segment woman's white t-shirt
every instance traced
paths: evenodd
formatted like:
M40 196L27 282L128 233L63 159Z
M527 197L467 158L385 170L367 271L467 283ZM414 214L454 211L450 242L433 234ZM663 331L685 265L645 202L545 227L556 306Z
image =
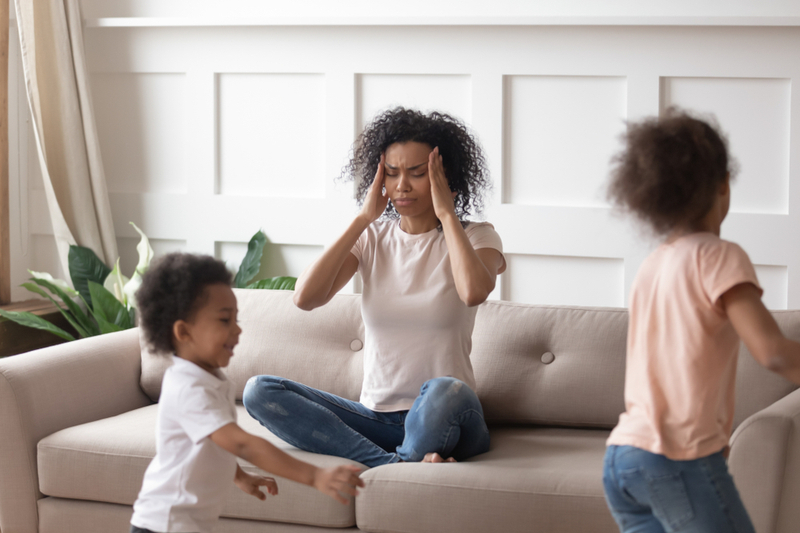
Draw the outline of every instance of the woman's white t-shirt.
M374 411L390 412L410 409L425 382L436 377L451 376L463 381L474 390L476 381L470 361L471 339L477 307L466 307L457 294L444 233L437 229L422 234L412 235L401 230L399 219L376 221L364 231L351 251L359 262L358 270L363 280L362 315L365 325L364 377L360 402ZM502 253L502 241L490 223L469 223L465 231L474 249L493 248Z

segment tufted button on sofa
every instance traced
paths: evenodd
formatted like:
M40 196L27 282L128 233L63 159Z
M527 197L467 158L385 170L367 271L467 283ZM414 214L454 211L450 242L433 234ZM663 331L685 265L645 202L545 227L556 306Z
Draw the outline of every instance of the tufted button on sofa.
M604 442L622 410L627 316L625 309L540 306L488 301L478 309L471 360L492 438L491 451L459 464L391 464L363 472L366 486L356 501L344 506L310 488L279 478L280 495L261 502L231 487L217 532L320 532L334 528L381 532L575 532L610 533L618 531L605 505L601 478ZM64 344L0 360L0 532L5 533L125 532L145 469L155 453L154 431L161 378L170 359L142 348L137 329ZM239 401L247 379L258 374L279 375L355 400L360 394L364 333L359 296L339 295L326 306L307 313L294 307L289 291L236 290L243 332L226 374L237 384ZM794 504L800 492L800 395L795 386L759 367L742 346L737 379L736 429L731 441L730 468L759 533L790 533L800 521L800 507ZM239 405L239 424L304 460L322 466L355 463L336 457L309 454L285 444L252 419ZM800 310L774 313L785 334L800 340ZM244 470L257 470L242 461Z

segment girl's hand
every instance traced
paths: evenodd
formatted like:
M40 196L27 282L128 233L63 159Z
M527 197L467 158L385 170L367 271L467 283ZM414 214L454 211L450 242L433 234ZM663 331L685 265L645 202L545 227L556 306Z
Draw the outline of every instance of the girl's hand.
M366 220L369 225L379 218L384 212L387 206L389 199L388 194L384 194L383 190L385 181L384 170L384 160L385 156L382 154L374 180L368 191L362 207L361 214Z
M454 199L457 193L450 190L443 166L443 159L439 152L439 148L435 147L433 151L429 154L428 169L428 173L431 184L431 193L434 210L437 217L440 221L447 216L455 216L455 212Z
M357 487L364 487L364 482L359 477L361 469L354 466L341 466L336 468L318 469L314 476L313 487L343 504L349 503L349 499L342 495L356 496L358 495Z
M263 491L258 488L263 485L269 494L274 496L278 494L278 487L274 478L248 474L240 469L238 469L234 482L242 491L255 497L263 501L267 498Z

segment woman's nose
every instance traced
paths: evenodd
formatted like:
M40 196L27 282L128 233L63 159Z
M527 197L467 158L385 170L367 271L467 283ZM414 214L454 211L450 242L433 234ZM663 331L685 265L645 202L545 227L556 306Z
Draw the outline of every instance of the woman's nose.
M410 182L408 178L405 173L401 173L397 182L396 190L401 191L406 191L410 190Z

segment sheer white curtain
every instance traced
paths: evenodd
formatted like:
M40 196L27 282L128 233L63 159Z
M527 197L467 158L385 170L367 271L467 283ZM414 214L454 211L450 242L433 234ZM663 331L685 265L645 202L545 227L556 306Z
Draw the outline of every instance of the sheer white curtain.
M64 272L68 274L67 257L69 244L77 244L93 249L100 259L109 265L117 259L117 248L106 182L99 148L85 59L79 0L15 0L27 94L32 115L35 137L54 234Z

